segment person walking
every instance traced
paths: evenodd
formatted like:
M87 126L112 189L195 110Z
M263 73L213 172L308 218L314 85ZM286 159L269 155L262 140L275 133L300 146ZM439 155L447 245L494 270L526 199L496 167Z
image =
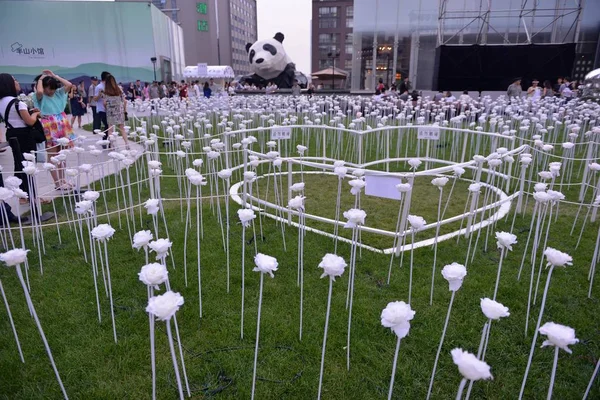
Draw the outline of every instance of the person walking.
M512 83L507 89L507 96L510 100L511 99L515 97L519 97L520 99L522 92L521 83L521 79L519 78L515 78Z
M298 82L299 81L295 79L293 82L292 91L292 95L297 96L299 96L301 93L301 88Z
M50 159L58 154L59 147L58 143L58 139L65 138L71 138L73 135L72 127L64 111L68 98L68 93L72 85L69 81L60 77L49 70L44 70L37 79L35 94L33 98L34 107L40 110L41 117L41 121L46 139L47 153ZM73 187L65 179L64 175L65 163L61 161L56 169L50 171L55 184L55 189L68 190ZM62 83L62 87L58 86Z
M81 119L84 114L85 116L86 106L83 100L83 93L81 93L78 86L73 85L69 92L69 99L71 111L71 126L73 127L76 119L78 123L78 128L82 127L81 123Z
M0 76L0 113L7 127L6 136L13 151L15 177L16 176L22 180L20 188L31 196L27 177L23 172L22 158L21 154L25 153L29 153L36 150L36 141L32 129L36 124L40 116L40 111L34 109L31 115L28 109L27 104L17 99L18 94L21 90L19 83L11 74L2 73ZM18 150L11 140L11 138L16 138L18 143Z
M104 100L105 81L107 77L110 73L104 70L101 74L101 78L102 82L98 84L95 88L94 94L94 98L97 103L97 113L99 122L98 123L98 127L95 129L99 129L105 132L104 139L106 139L108 135L107 133L108 125ZM94 134L96 133L94 130Z
M109 127L109 133L112 134L116 125L119 129L122 137L125 143L126 149L129 149L128 141L124 126L126 110L126 102L125 95L113 76L109 74L106 78L104 93L105 97L104 98L107 119Z
M538 80L534 78L532 82L532 86L529 87L527 91L527 97L533 101L537 101L541 98L542 94L542 90L539 86L539 82Z
M549 80L545 80L543 84L542 97L544 98L549 97L553 97L555 93L554 92L551 82Z
M98 78L95 76L91 76L91 84L88 89L88 98L87 102L92 110L92 122L93 130L100 129L100 121L97 114L97 102L95 99L95 89L98 83Z
M204 97L209 98L211 97L212 91L210 87L208 82L205 82L204 84L203 91Z

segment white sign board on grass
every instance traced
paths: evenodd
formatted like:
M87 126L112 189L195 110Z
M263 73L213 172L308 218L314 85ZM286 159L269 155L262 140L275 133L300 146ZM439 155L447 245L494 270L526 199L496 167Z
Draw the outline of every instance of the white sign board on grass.
M439 140L440 138L440 130L438 126L422 126L418 128L418 139L433 140Z
M365 191L366 195L385 198L396 200L400 200L400 194L396 188L396 185L402 183L401 177L389 176L365 175L366 184Z
M286 140L291 138L292 128L288 126L279 126L275 127L271 127L271 140Z

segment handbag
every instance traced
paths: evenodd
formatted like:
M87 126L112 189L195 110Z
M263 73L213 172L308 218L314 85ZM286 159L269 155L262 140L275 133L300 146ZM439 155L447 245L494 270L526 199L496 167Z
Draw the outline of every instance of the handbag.
M36 143L44 143L46 140L43 130L42 125L38 119L33 126L28 126L25 128L29 128L29 134L32 136ZM17 97L9 102L5 111L4 116L5 123L7 128L14 129L8 121L9 113L10 109L14 103L15 110L20 118L20 114L18 108Z

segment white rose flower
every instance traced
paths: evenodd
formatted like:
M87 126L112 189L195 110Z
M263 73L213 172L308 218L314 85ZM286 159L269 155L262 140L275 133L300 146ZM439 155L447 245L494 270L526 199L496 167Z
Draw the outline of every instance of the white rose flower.
M4 201L5 202L14 197L14 195L13 191L9 189L4 187L0 187L0 201Z
M305 197L300 195L298 195L294 197L289 201L288 207L294 209L301 211L304 209L304 203Z
M230 178L232 174L232 173L231 169L224 169L220 171L217 174L220 178L225 179L225 180Z
M318 267L323 269L323 273L320 278L327 276L331 279L335 281L335 278L341 276L347 266L347 264L343 258L334 254L327 253L322 259L318 266Z
M134 234L132 247L135 249L139 250L141 248L147 247L149 243L153 238L153 233L149 230L143 230Z
M468 188L469 192L474 193L479 193L481 189L481 184L477 183L472 183L474 184L470 184Z
M343 215L347 220L346 224L343 226L346 228L354 228L359 225L363 225L366 217L366 211L359 209L351 209L344 212Z
M27 254L30 250L23 249L19 248L16 248L0 254L0 261L4 262L8 266L15 266L24 263L27 258Z
M575 331L573 328L552 322L547 322L538 329L540 333L547 336L547 340L543 342L541 347L550 346L555 346L560 348L570 354L572 353L571 349L567 346L578 343L580 341L575 336Z
M408 219L409 224L411 225L411 229L415 232L417 232L421 230L425 227L426 223L425 219L423 217L415 215L408 215L407 219Z
M356 169L352 171L352 173L353 175L360 178L361 177L365 175L366 171L363 169Z
M244 179L244 181L248 183L253 182L256 178L256 173L252 171L247 171L243 173Z
M159 210L159 201L160 200L151 198L152 199L148 199L143 206L147 209L147 213L150 215L157 215L157 214Z
M196 159L192 161L192 165L195 167L202 167L203 165L203 160L201 159Z
M22 199L28 199L29 197L27 193L21 189L17 187L17 188L12 189L13 192L16 197Z
M433 185L437 187L441 190L447 183L448 182L448 178L446 177L436 177L438 178L434 178L431 182Z
M466 172L465 169L459 166L454 166L453 169L454 175L458 177L460 177Z
M477 163L483 163L485 161L485 157L484 157L480 155L475 155L474 157L473 155L473 160Z
M303 191L305 187L305 183L303 182L298 182L300 183L296 183L290 186L290 190L293 192L298 192Z
M93 202L97 200L99 198L100 194L99 192L91 190L87 190L89 191L84 192L82 196L82 197L84 200L88 200Z
M551 200L551 196L547 193L545 192L535 192L533 195L534 199L538 202L541 203L545 203Z
M172 246L172 242L168 239L164 239L160 238L162 239L157 239L148 243L150 250L155 252L157 255L156 259L159 260L162 258L166 257L169 251Z
M273 160L273 166L276 167L281 167L283 160L280 158L275 158L277 159Z
M564 142L562 145L563 148L566 149L570 149L574 147L575 145L574 143L570 142Z
M274 159L278 157L280 155L278 151L270 151L266 153L266 157L269 159Z
M416 170L421 164L422 162L418 159L414 158L408 160L408 164L410 165L411 169L412 169Z
M474 355L459 348L456 348L451 351L453 361L458 367L459 371L465 379L474 381L484 379L493 379L493 378L490 372L490 366L485 362L480 360Z
M304 155L304 154L308 148L305 146L301 145L297 145L296 147L298 152L300 155Z
M503 249L507 249L512 252L512 245L517 243L517 236L513 234L506 232L496 232L497 246L500 249L505 248Z
M61 137L56 140L57 144L61 146L68 146L70 142L70 139L66 137Z
M560 251L550 247L547 247L544 252L547 260L547 266L551 265L555 267L564 267L572 265L572 257L566 253Z
M342 179L346 176L347 172L347 168L343 166L337 166L339 167L334 167L334 174L338 176L338 178Z
M173 316L184 303L184 298L178 293L168 291L161 295L155 296L149 299L148 305L145 311L155 316L157 320L166 321L170 320Z
M383 327L390 328L399 338L403 338L408 335L410 327L410 320L414 319L415 312L411 308L409 304L407 304L403 301L389 302L381 314L381 323Z
M252 220L256 218L256 216L253 209L239 209L238 212L238 216L241 222L244 227L249 227Z
M360 179L354 179L348 182L352 188L351 189L351 194L355 196L359 194L364 187L366 186L366 182L364 180Z
M198 174L190 175L188 178L191 184L195 185L196 186L205 185L208 183L207 182L203 176L201 174L197 173Z
M4 179L4 186L8 189L13 189L18 187L22 184L22 180L19 178L14 176L10 176ZM53 167L55 166L51 164Z
M457 291L462 286L463 280L467 273L465 266L454 262L453 263L445 266L444 267L441 272L443 276L448 282L450 291Z
M148 286L154 286L156 289L161 284L168 280L168 273L167 269L164 265L157 263L151 263L143 266L138 274L139 280Z
M162 163L158 161L154 160L150 160L149 162L148 160L148 167L151 169L160 169L162 165Z
M30 153L23 153L23 158L28 161L35 161L35 155L34 155Z
M334 163L334 167L340 167L344 166L345 162L341 160L336 160Z
M534 191L537 192L545 192L547 188L547 184L545 183L539 182L534 185Z
M498 320L501 318L510 316L509 309L500 303L495 301L488 298L483 298L479 300L481 309L485 316L489 319Z
M90 212L92 209L93 204L91 201L87 200L83 200L75 203L75 212L80 215Z
M255 272L268 273L273 279L274 277L273 272L278 270L278 263L276 258L260 253L256 253L254 260L256 267L252 269Z
M116 229L112 228L109 224L99 224L99 225L92 229L91 233L93 238L97 240L102 241L110 239L114 234Z
M548 152L552 151L554 148L554 146L553 145L545 144L542 147L542 149L543 151Z
M553 177L553 174L551 172L547 171L542 171L538 173L538 174L540 178L545 180L554 178Z
M23 172L28 175L33 175L37 173L37 170L35 166L33 166L29 165L29 166L23 168Z
M412 185L409 183L402 183L395 185L395 186L399 193L405 193L409 192L412 188Z
M600 169L600 164L593 162L588 165L589 169L593 171L599 171Z

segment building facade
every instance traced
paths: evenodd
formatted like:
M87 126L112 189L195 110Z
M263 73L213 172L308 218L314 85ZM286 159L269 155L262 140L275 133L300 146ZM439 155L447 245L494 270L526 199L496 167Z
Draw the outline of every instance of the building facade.
M332 66L335 58L335 67L350 72L352 67L353 43L354 3L350 0L313 0L312 5L312 41L311 45L312 59L312 71L315 72Z
M574 79L582 78L589 70L599 67L598 50L598 40L600 32L600 2L579 0L568 1L544 0L529 2L518 0L418 0L407 2L396 0L354 0L354 11L351 90L373 90L379 78L388 84L408 76L413 88L429 90L436 89L453 90L464 89L459 87L445 88L437 87L439 73L441 69L440 50L444 48L450 51L460 48L468 54L468 46L474 50L478 48L491 53L501 48L507 54L514 54L513 50L519 47L527 53L527 46L541 48L566 46L570 48L569 63L573 65L566 72ZM514 59L510 56L514 64L525 63L523 59ZM326 5L326 1L320 2L314 1L314 5ZM554 60L548 59L547 65L552 66ZM541 79L550 79L550 77L534 76ZM463 62L458 56L454 61ZM555 53L560 56L560 49Z
M184 41L185 57L187 65L195 65L199 63L206 63L210 65L228 65L232 67L236 74L249 74L250 70L247 55L245 48L246 43L254 43L257 39L257 23L256 0L202 0L198 1L186 0L116 0L120 1L135 1L151 3L161 10L182 28Z

